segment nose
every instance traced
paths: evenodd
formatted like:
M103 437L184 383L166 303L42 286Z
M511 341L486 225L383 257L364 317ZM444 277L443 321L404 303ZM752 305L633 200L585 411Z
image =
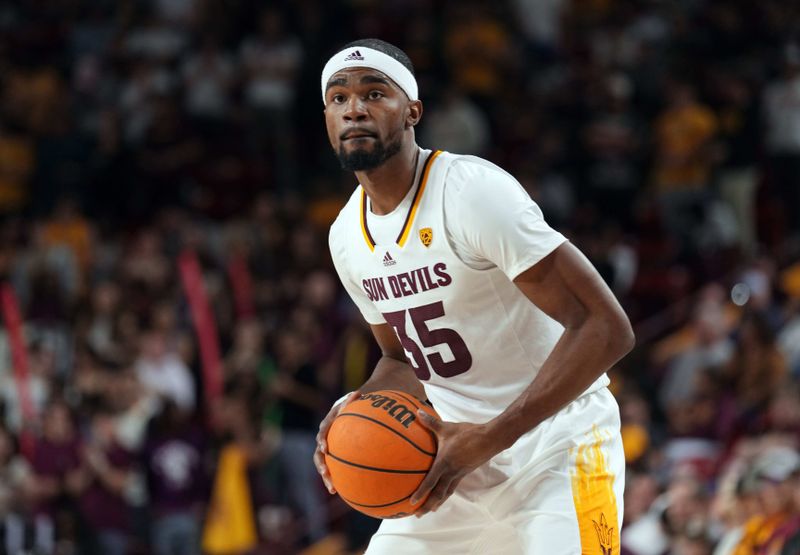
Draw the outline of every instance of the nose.
M363 121L367 119L368 115L365 102L357 95L351 95L346 104L346 108L343 114L345 121Z

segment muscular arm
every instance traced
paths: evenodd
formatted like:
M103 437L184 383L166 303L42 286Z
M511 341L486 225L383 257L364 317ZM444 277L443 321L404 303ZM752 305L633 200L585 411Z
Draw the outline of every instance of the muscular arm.
M499 415L485 424L447 423L429 417L420 411L419 420L437 435L439 449L433 465L411 500L414 505L426 499L416 512L418 516L438 508L453 492L463 477L496 454L514 444L517 439L576 398L598 377L632 348L634 339L629 321L611 292L585 257L571 244L565 243L516 278L515 283L526 296L543 311L563 325L566 329L537 375L520 396Z
M514 280L519 289L540 309L565 327L565 331L530 386L502 413L487 424L488 435L502 449L509 447L521 436L577 397L604 372L631 350L634 344L634 335L629 321L616 299L597 272L579 250L569 243L564 243L553 252Z

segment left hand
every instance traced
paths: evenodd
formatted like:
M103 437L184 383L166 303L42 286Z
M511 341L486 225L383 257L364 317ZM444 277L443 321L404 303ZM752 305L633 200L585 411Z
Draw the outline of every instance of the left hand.
M487 434L485 426L476 424L443 422L421 410L417 412L420 423L434 434L438 441L438 450L434 461L425 478L411 498L411 503L415 504L427 497L424 503L413 513L418 517L438 509L442 504L455 490L461 480L472 471L495 455L497 451L493 446Z

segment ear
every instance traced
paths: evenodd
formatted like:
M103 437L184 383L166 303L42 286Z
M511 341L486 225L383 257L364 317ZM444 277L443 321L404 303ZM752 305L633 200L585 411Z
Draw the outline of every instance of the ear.
M423 112L423 106L420 100L414 101L409 101L408 108L406 116L405 126L407 129L413 127L417 125L421 119Z

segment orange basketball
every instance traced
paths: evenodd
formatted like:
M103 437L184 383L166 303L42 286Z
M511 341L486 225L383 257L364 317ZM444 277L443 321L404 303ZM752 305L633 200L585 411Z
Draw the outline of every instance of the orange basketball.
M435 436L419 423L417 413L420 408L438 418L435 411L411 395L400 391L382 390L361 395L346 406L334 421L328 432L326 462L334 486L341 498L356 510L377 518L397 518L411 515L422 503L412 507L410 497L420 484L433 463L437 448Z

